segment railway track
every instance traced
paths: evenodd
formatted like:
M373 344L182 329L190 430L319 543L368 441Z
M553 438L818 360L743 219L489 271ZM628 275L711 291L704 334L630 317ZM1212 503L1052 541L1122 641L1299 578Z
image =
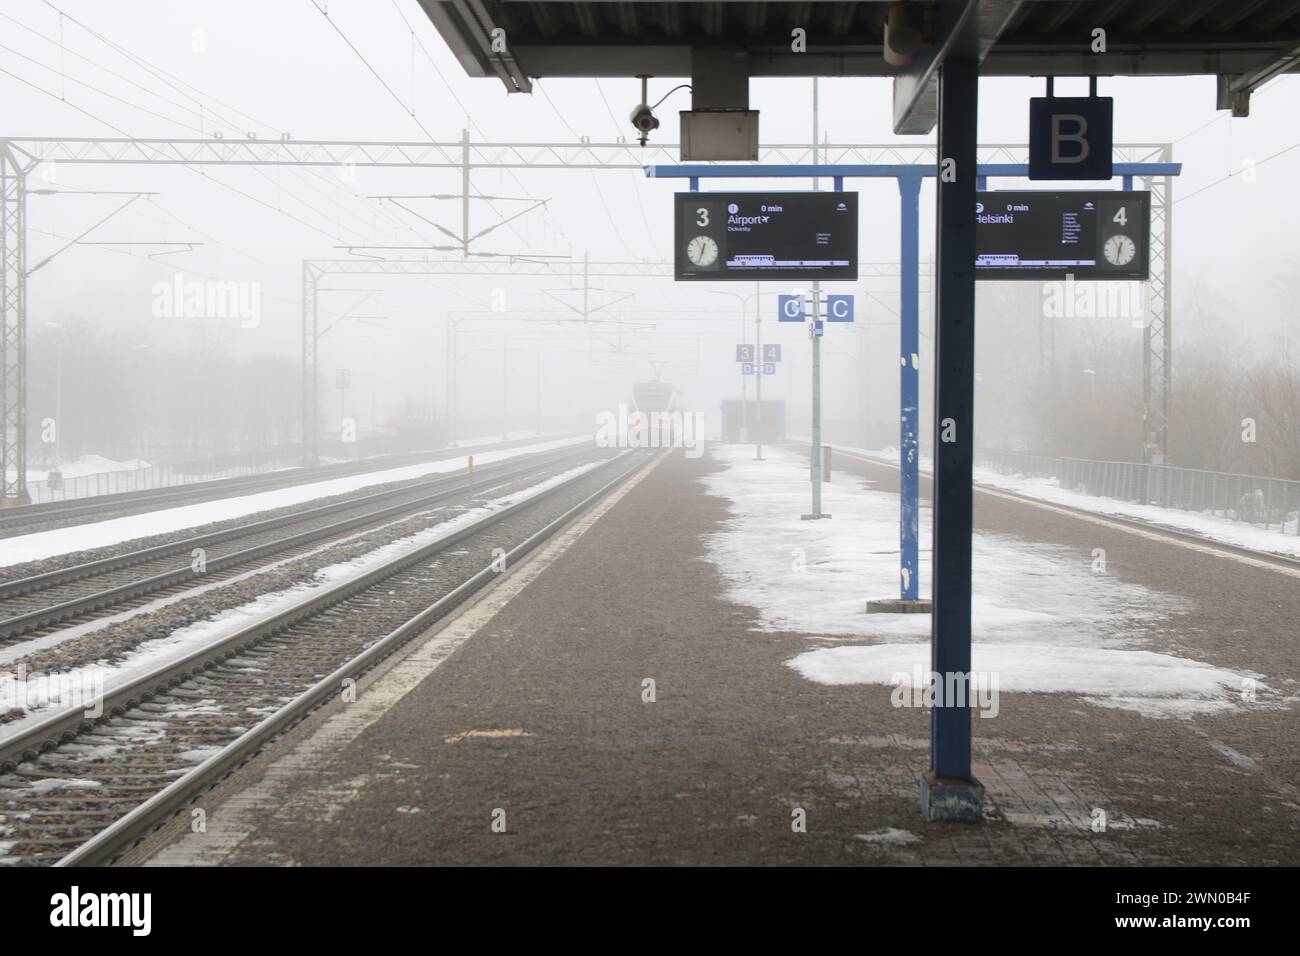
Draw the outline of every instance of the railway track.
M374 471L443 460L526 445L543 440L530 438L469 448L403 453L317 466L292 468L242 477L206 480L182 485L102 495L0 509L0 538L29 533L33 527L52 528L181 505L246 494L251 494Z
M362 574L322 587L226 636L105 692L102 716L91 720L83 709L60 710L0 742L0 865L101 864L112 860L321 703L340 694L355 678L498 577L493 548L504 554L507 568L608 494L651 459L642 453L626 452L589 468L552 477L551 484L380 564Z
M1268 565L1292 571L1300 571L1300 559L1274 552L1263 551L1213 539L1191 532L1130 517L1096 511L1042 499L974 481L974 490L980 493L1090 520L1138 531L1234 556L1246 558ZM835 454L856 461L897 471L898 462L850 451L835 447ZM921 475L928 479L932 477L929 471L921 469Z
M543 466L591 456L589 447L548 452L486 466L471 474L461 473L420 480L403 486L197 535L183 537L124 554L107 557L0 583L0 648L59 629L91 621L103 612L135 607L196 585L222 581L267 562L296 556L324 542L457 498L478 488L524 476Z

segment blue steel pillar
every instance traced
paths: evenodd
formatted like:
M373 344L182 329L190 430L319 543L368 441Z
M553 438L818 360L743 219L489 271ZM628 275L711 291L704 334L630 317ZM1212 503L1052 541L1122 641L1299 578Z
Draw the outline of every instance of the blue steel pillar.
M977 154L978 60L948 57L940 68L939 78L936 261L937 297L935 356L932 630L932 678L937 684L931 715L931 766L921 783L921 811L930 820L979 820L983 791L971 774L971 709L970 702L973 435L975 320L975 205Z
M917 601L919 590L919 437L919 210L920 176L898 176L901 209L900 262L900 525L900 598L905 601Z

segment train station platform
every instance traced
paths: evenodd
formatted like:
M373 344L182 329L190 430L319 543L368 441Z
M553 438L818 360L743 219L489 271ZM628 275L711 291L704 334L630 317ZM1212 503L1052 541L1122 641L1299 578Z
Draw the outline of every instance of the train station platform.
M1300 809L1295 728L1294 576L1010 501L977 501L975 667L992 660L1002 679L994 714L974 720L974 773L987 789L982 823L931 823L918 813L918 777L928 763L929 713L871 669L907 669L927 654L924 615L865 615L862 600L897 586L897 504L883 475L862 464L837 473L826 494L831 521L800 522L808 468L793 450L778 447L754 464L751 446L718 446L694 461L675 451L504 578L497 586L362 683L356 702L327 705L200 801L204 827L185 814L138 847L123 862L167 865L746 864L1257 864L1293 862ZM1110 556L1104 576L1090 567L1096 547ZM1048 576L1049 562L1078 571Z

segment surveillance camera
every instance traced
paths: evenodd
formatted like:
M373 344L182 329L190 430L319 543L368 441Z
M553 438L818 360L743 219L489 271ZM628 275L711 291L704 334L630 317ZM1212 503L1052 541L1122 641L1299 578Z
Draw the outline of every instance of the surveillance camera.
M640 134L639 139L641 145L645 145L649 133L659 127L659 121L654 115L650 107L644 103L640 103L630 113L630 121Z

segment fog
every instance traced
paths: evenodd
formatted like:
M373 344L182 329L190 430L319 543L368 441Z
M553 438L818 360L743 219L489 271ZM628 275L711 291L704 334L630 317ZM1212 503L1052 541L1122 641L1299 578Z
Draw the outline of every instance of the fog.
M92 456L163 463L266 453L300 443L303 260L461 255L408 248L450 245L462 222L457 198L461 188L459 170L60 165L32 172L28 210L28 342L29 458L34 472ZM718 433L720 403L755 387L734 362L736 343L754 341L756 311L765 341L783 345L778 373L763 377L764 398L786 401L788 434L808 433L811 389L808 330L776 323L776 284L713 283L599 274L583 278L511 274L508 262L671 261L672 195L684 181L647 179L638 170L474 170L470 222L472 261L502 266L494 275L326 275L319 298L319 429L329 439L345 419L357 423L358 446L322 444L331 456L541 432L590 431L597 415L631 401L633 383L662 378ZM225 138L458 142L464 129L478 142L611 142L634 135L625 118L640 94L632 80L541 80L533 94L508 96L498 81L468 79L413 0L330 2L328 22L312 2L146 0L108 5L87 0L6 0L0 12L0 128L5 136ZM1300 159L1289 118L1300 108L1300 81L1278 78L1254 96L1249 119L1214 111L1214 78L1102 79L1099 92L1115 97L1115 143L1171 143L1184 172L1173 185L1171 461L1193 467L1300 478L1300 332L1293 303L1300 288L1292 221ZM1039 454L1142 460L1142 326L1128 315L1047 316L1041 283L981 282L978 294L978 444ZM898 442L898 270L827 288L857 294L857 322L828 329L823 346L826 438L875 450ZM821 80L814 126L811 80L753 80L750 105L760 110L762 143L923 143L891 134L889 80ZM860 261L888 266L898 261L898 194L890 179L848 182L860 195ZM982 80L980 141L1023 143L1030 96L1042 94L1042 80ZM922 438L929 436L930 281L935 192L922 188ZM236 283L222 307L185 314L186 283ZM659 108L665 124L651 142L674 142L675 111L689 105L683 90ZM810 188L808 181L703 182L702 188ZM1085 91L1085 80L1059 80L1057 95ZM1243 419L1257 423L1258 440L1242 442ZM680 81L652 79L653 100ZM1028 183L997 179L992 188L1025 188ZM42 435L45 421L57 422L55 441Z

